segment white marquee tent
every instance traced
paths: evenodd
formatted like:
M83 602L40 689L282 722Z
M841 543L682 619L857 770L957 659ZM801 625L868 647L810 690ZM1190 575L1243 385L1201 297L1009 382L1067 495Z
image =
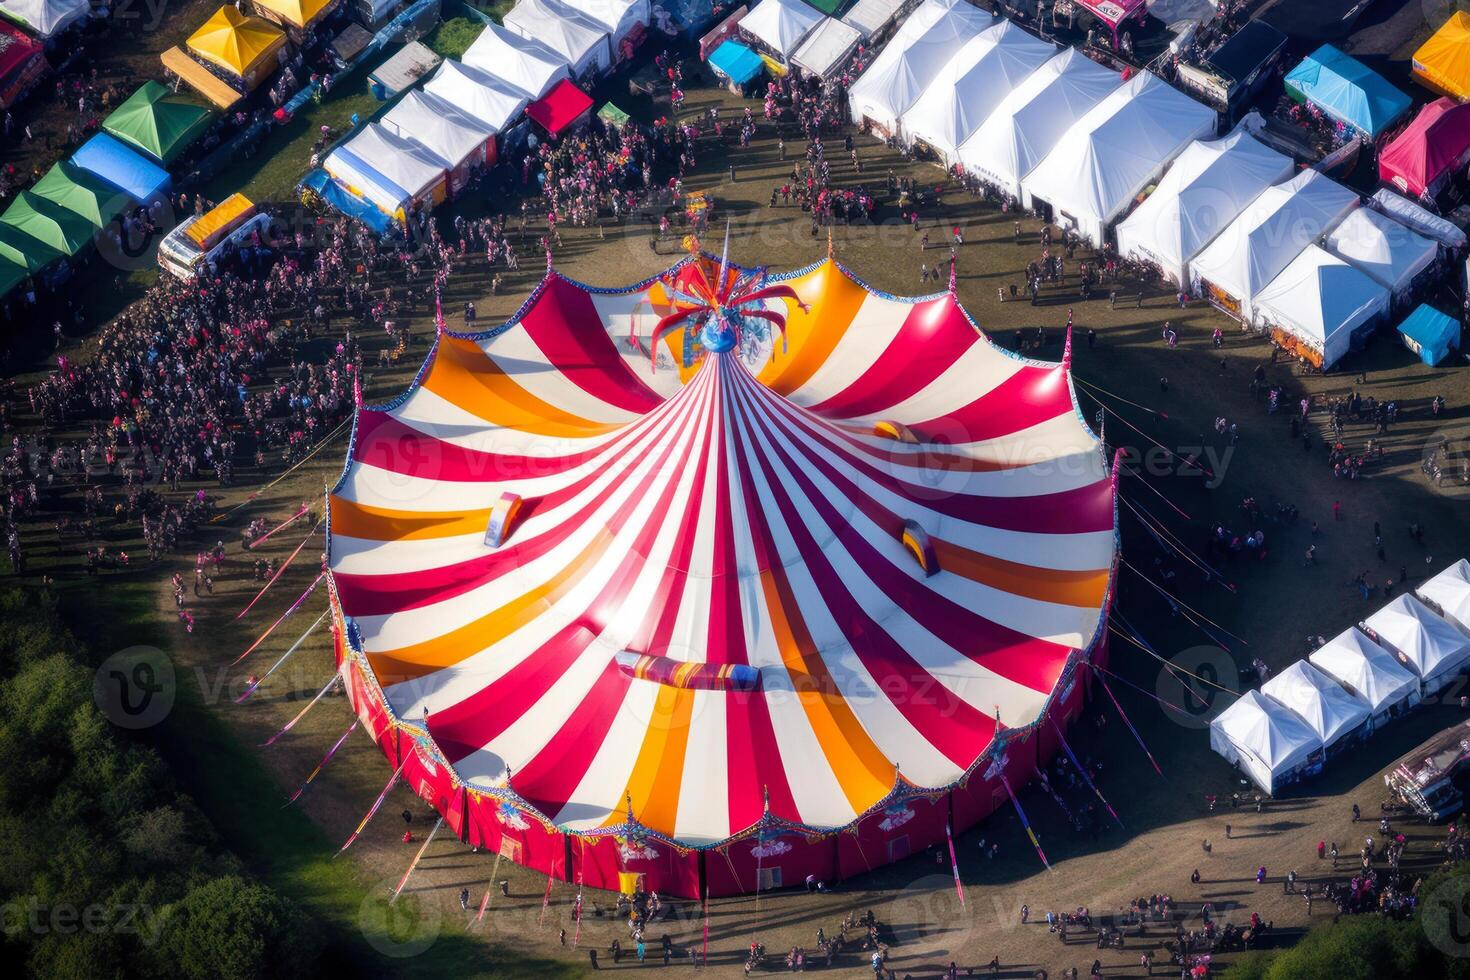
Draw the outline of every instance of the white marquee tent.
M562 0L567 6L574 9L590 20L604 27L609 32L614 49L640 24L647 26L650 22L650 0Z
M1248 690L1210 723L1210 747L1239 768L1268 794L1319 770L1323 760L1323 742L1307 724L1284 707L1254 690Z
M850 89L849 98L852 118L860 123L866 120L890 134L897 134L900 116L911 107L949 60L970 39L993 23L993 16L962 0L924 0L924 4L908 16L882 52Z
M390 132L378 123L369 123L359 133L331 152L323 163L325 171L357 195L392 217L420 202L438 203L446 177L445 163L421 145Z
M1325 371L1361 343L1376 325L1378 317L1388 315L1391 297L1388 290L1365 273L1315 244L1308 246L1254 298L1255 317L1259 326L1270 329L1274 341L1306 354Z
M445 59L424 87L424 91L440 99L499 133L509 128L521 114L529 100L526 93L503 80L466 64Z
M1264 683L1260 692L1284 706L1308 724L1330 753L1346 744L1350 737L1363 738L1371 729L1372 710L1366 701L1348 692L1337 681L1306 661L1297 661Z
M1057 54L1055 46L1039 39L1006 20L970 39L939 73L910 109L901 116L901 130L906 143L922 140L938 154L947 167L958 161L959 148L1018 84Z
M1100 246L1106 229L1192 140L1214 136L1218 114L1148 72L1141 72L1112 93L1075 124L1023 182L1023 203L1029 205L1038 198L1052 205L1056 222L1065 228L1074 227L1084 239Z
M1022 193L1022 179L1048 154L1072 124L1119 87L1119 75L1086 57L1076 48L1067 48L1044 64L1011 91L960 148L959 157L964 167L1018 199Z
M1421 585L1416 591L1421 598L1435 605L1443 617L1470 636L1470 561L1461 559Z
M1359 208L1345 219L1327 238L1326 245L1329 250L1359 268L1388 289L1397 298L1406 297L1415 280L1438 258L1438 244L1373 208Z
M803 0L761 0L754 8L740 20L739 27L774 52L783 63L789 61L804 39L826 18Z
M1443 688L1470 659L1470 640L1445 620L1436 615L1412 595L1402 594L1367 619L1364 625L1381 645L1393 652L1419 675L1422 695L1429 696Z
M6 17L25 26L42 39L48 39L88 16L92 7L88 0L0 0L0 12Z
M863 37L859 30L841 21L831 18L824 18L821 24L812 32L791 57L792 64L808 72L825 78L838 70L846 61Z
M504 26L524 38L538 40L557 53L570 67L572 74L579 78L598 73L612 64L612 49L609 30L557 0L519 0L502 21Z
M378 121L388 131L423 146L441 160L450 171L451 191L457 191L468 177L468 168L486 161L488 147L494 140L496 128L461 111L455 104L426 91L410 91Z
M1254 319L1254 301L1257 293L1271 283L1306 247L1331 230L1360 202L1357 195L1316 171L1306 170L1287 182L1266 188L1240 215L1188 264L1191 278L1203 280L1215 300L1230 308L1247 324Z
M1355 627L1351 627L1311 654L1308 659L1315 667L1336 680L1367 703L1373 714L1375 728L1417 705L1420 699L1417 675L1401 664L1389 653Z
M566 59L541 42L528 39L492 23L487 25L462 56L463 63L501 80L523 93L529 101L538 99L547 93L556 83L570 74Z
M1188 283L1188 262L1240 214L1242 210L1266 188L1293 175L1293 160L1261 143L1241 127L1220 140L1194 142L1177 159L1151 195L1116 228L1118 252L1122 257L1153 263L1178 285Z
M841 21L858 30L864 38L870 37L882 30L896 17L905 4L905 0L859 0L841 17Z

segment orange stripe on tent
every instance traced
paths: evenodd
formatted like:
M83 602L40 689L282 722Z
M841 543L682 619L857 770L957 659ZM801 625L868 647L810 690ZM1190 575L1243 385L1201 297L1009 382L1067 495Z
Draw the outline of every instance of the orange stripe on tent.
M368 659L379 676L393 678L393 683L400 683L458 663L507 637L544 613L570 590L588 569L602 557L613 540L613 533L604 527L580 554L548 581L487 614L463 626L425 642L392 650L368 653Z
M1014 562L982 554L952 543L931 537L931 542L938 556L940 568L1003 592L1045 602L1082 607L1099 606L1107 589L1108 569L1077 571L1046 569Z
M649 828L673 836L696 691L660 685L642 745L634 765L627 790L639 823ZM614 814L610 823L621 822L623 814Z
M489 357L474 342L445 336L441 338L438 353L423 386L456 406L493 424L548 437L583 438L613 431L620 427L620 423L597 423L572 414L547 403L517 384Z
M848 802L855 812L861 813L886 795L891 789L896 773L894 767L871 740L831 677L800 617L799 609L786 584L771 569L759 573L773 637L822 751ZM814 656L805 656L804 650L814 650Z
M386 541L435 539L484 532L490 513L489 509L454 512L427 512L405 511L372 506L334 496L331 505L331 529L334 534L368 540Z
M789 395L804 385L830 356L847 331L869 293L844 274L830 258L811 273L788 282L811 308L808 314L787 299L787 353L781 353L781 338L775 337L772 357L757 379L781 396Z

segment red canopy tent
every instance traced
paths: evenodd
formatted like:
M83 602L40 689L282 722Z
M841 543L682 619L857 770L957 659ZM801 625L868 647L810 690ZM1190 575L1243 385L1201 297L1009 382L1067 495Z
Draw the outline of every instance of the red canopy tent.
M45 59L41 43L8 22L0 21L0 108L10 108L50 67Z
M1123 22L1133 16L1139 15L1140 21L1146 12L1147 0L1077 0L1075 2L1107 25L1112 32L1114 41L1116 44L1119 29Z
M1470 161L1470 104L1462 104L1446 96L1424 107L1413 121L1383 149L1378 159L1381 179L1409 194L1425 198L1432 197L1449 175Z
M568 79L563 79L544 96L527 107L525 114L552 136L558 136L585 115L593 107L593 99Z

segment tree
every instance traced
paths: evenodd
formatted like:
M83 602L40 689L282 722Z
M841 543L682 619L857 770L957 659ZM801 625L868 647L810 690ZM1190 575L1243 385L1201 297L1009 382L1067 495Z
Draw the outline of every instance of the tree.
M165 960L178 975L205 980L247 980L251 978L303 975L309 973L320 951L310 935L300 927L298 912L267 887L233 876L210 880L190 890L183 900L168 908L164 928L163 948Z

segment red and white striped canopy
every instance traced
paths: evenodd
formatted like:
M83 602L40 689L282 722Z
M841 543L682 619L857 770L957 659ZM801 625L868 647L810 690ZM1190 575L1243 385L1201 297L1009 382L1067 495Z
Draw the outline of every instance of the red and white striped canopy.
M768 817L819 830L845 827L904 784L937 789L955 784L981 761L997 730L1036 723L1069 660L1081 656L1101 633L1115 550L1114 488L1099 444L1077 412L1066 366L1026 360L993 346L950 295L910 301L875 293L831 260L781 280L801 298L759 301L786 318L785 340L752 317L734 350L710 354L677 329L648 357L654 325L673 310L688 261L650 284L599 291L551 273L508 325L470 337L443 332L418 382L394 404L360 410L350 461L331 497L329 566L354 656L365 659L400 724L422 729L463 783L509 795L569 832L598 833L627 819L682 845L718 844Z

